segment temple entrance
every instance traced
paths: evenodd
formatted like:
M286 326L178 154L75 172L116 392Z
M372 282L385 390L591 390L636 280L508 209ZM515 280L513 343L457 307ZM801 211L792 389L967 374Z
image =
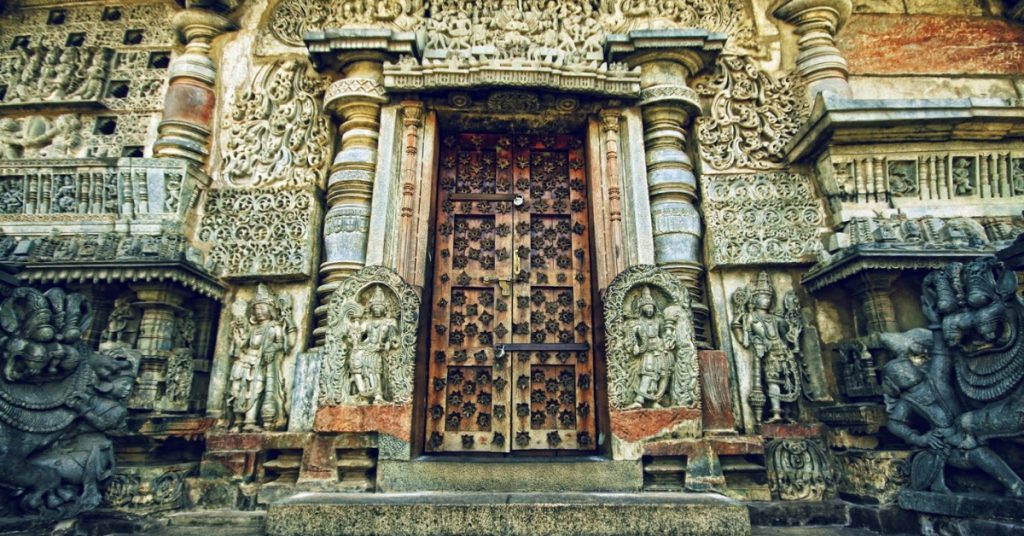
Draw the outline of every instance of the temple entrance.
M588 204L583 139L565 135L522 135L483 133L460 133L442 137L439 158L429 378L427 387L426 446L427 452L506 452L524 450L593 450L595 446L595 420Z

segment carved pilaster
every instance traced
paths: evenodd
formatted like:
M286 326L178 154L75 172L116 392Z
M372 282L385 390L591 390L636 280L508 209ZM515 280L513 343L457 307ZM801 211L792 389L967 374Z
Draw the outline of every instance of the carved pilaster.
M720 49L721 45L713 36L705 36L704 41L688 40L670 33L630 32L628 40L614 46L610 53L625 52L629 66L641 68L641 83L640 104L642 111L648 183L653 229L656 264L679 278L687 288L693 300L693 311L696 336L701 343L709 343L707 332L708 309L704 302L702 279L704 268L701 256L701 223L697 203L697 183L691 158L686 149L686 136L692 117L700 113L699 97L686 81L712 58L709 52Z
M175 345L176 317L184 310L180 307L186 297L186 293L171 283L139 283L131 286L139 300L134 305L141 313L136 348L142 355L142 359L136 385L129 400L129 407L140 409L155 409L167 379L168 360L169 354Z
M401 188L402 195L400 228L403 235L411 238L416 236L415 208L417 184L420 134L423 123L424 110L422 103L417 101L403 102L402 114L404 146L403 157L401 167L402 181ZM416 246L416 240L410 239L403 241L398 261L399 273L405 281L416 281L416 262L415 258Z
M325 262L320 267L321 284L318 290L321 303L325 303L344 277L361 269L365 261L367 235L377 156L381 106L387 99L382 84L382 65L380 61L360 60L348 64L344 69L344 77L331 84L325 96L325 106L338 118L341 146L332 163L327 190L327 212L324 225ZM325 310L322 306L318 311L321 326L316 333L318 339L322 338L322 321Z
M623 271L626 267L625 245L623 241L622 216L622 197L618 157L619 149L619 130L621 115L618 110L608 109L601 112L602 128L605 141L605 172L608 179L608 208L609 220L607 224L609 228L613 254L610 264L610 272L617 274Z
M186 9L176 14L172 22L185 46L185 51L171 63L169 71L169 84L165 98L163 118L158 128L159 137L154 146L154 154L159 157L180 157L204 165L209 154L208 145L211 132L212 118L216 102L214 87L216 76L215 66L210 56L211 41L220 34L235 29L234 23L224 16L202 9Z
M894 332L901 331L896 322L894 305L892 299L891 293L894 281L898 276L899 272L868 271L861 273L850 279L848 286L855 303L860 303L865 321L866 334L872 334Z
M826 90L842 97L851 97L851 92L847 81L848 71L847 62L835 45L835 35L849 18L852 8L851 0L776 0L769 9L775 17L796 26L796 32L799 36L796 63L797 70L806 82L808 97L812 102L818 94Z

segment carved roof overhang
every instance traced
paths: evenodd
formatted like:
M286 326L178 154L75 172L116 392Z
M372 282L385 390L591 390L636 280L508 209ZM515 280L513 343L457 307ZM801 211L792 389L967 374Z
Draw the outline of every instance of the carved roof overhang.
M910 249L898 247L882 247L863 244L849 247L838 254L829 263L815 265L804 276L801 281L808 291L817 292L843 282L863 272L877 270L893 272L907 270L930 270L940 268L951 262L970 260L982 255L992 255L996 248L988 246L973 248L941 249Z
M116 261L90 262L36 262L24 263L0 262L3 266L9 266L17 271L16 276L19 280L31 284L96 283L170 282L174 283L202 295L219 301L223 298L226 288L224 284L188 261L156 260L152 261L138 260L129 261L120 260Z
M495 47L481 45L457 52L437 48L424 30L398 31L388 29L351 28L306 32L304 41L318 69L338 69L354 61L374 60L383 62L384 89L393 93L507 87L542 89L566 93L590 94L621 98L642 98L640 64L653 60L675 61L684 64L691 73L695 73L711 62L726 45L727 34L692 28L630 31L624 34L600 34L600 48L568 59L553 49L532 45L521 54L508 57L501 55Z
M1024 138L1024 101L1016 99L982 98L948 99L898 99L864 100L848 99L822 94L815 101L809 119L788 144L786 149L787 159L790 163L810 161L831 145L876 144L919 142L984 141L997 142Z

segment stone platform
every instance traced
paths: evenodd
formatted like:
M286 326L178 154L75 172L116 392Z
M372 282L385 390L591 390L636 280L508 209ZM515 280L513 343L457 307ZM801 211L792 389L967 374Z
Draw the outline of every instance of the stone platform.
M746 536L751 534L749 513L742 503L713 494L672 493L622 494L610 493L397 493L393 494L300 494L269 507L265 532L269 536L472 536L577 536L666 536L675 535Z
M486 459L444 458L410 461L378 460L378 491L389 492L435 491L440 492L481 492L504 493L531 492L639 492L643 484L643 473L640 461L616 461L593 457L552 457L535 459L516 459L515 464L499 458Z

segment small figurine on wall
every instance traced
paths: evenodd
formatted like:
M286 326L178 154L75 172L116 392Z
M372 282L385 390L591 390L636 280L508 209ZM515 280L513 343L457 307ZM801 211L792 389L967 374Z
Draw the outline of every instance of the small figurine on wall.
M232 307L232 343L231 347L232 365L230 370L227 403L230 413L230 429L234 431L257 432L265 429L280 430L287 424L287 420L282 363L295 344L296 328L293 317L291 297L277 296L265 284L259 284L251 304L242 299L236 300Z

